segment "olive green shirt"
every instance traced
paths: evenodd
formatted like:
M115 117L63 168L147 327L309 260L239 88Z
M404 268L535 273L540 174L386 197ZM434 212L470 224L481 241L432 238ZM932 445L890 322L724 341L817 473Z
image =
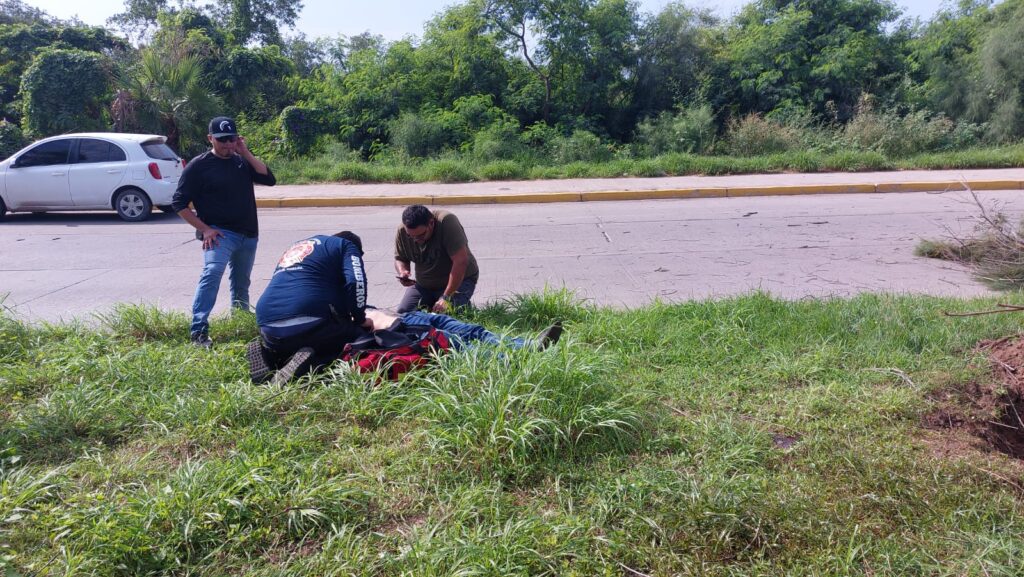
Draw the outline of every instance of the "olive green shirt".
M442 210L432 211L436 222L432 235L424 245L417 245L405 231L404 226L399 226L395 241L395 260L414 263L415 281L426 289L443 291L447 286L452 267L451 256L465 246L469 252L465 278L476 282L480 272L475 258L468 247L468 240L461 224L455 214Z

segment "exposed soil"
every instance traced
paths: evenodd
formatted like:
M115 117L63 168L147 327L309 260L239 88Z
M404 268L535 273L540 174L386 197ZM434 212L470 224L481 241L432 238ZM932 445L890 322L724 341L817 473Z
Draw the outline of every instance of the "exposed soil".
M929 428L968 432L983 442L983 446L1018 459L1024 459L1024 335L1016 335L994 340L979 342L977 349L987 354L994 379L982 383L970 382L937 393L938 409L925 417L925 423Z

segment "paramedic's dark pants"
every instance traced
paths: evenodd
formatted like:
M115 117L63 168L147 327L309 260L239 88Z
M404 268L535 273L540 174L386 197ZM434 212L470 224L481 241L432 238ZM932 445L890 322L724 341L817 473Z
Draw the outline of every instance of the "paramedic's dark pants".
M263 345L272 355L277 366L283 365L295 352L304 347L312 347L315 352L314 365L328 364L340 355L345 345L365 334L365 330L347 321L330 318L301 325L281 327L271 326L260 326L259 329Z

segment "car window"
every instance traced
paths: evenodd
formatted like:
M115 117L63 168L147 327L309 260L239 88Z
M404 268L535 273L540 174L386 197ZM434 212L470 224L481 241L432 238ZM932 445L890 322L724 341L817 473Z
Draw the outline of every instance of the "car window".
M68 160L68 154L71 142L71 139L62 139L43 143L31 149L19 157L17 161L17 166L41 166L61 164L66 164Z
M162 160L176 161L178 157L172 149L164 143L159 141L142 142L142 147L145 152L150 158Z
M90 163L122 161L126 160L126 156L123 150L115 144L100 140L94 139L81 139L79 145L77 160L78 163Z

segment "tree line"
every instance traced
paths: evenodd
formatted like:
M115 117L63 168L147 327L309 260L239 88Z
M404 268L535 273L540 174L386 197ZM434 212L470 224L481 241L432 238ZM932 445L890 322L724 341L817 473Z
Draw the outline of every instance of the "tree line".
M674 152L743 154L745 148L771 148L789 135L828 134L817 146L827 148L837 133L874 147L959 147L1020 141L1024 127L1024 0L958 0L927 21L905 18L890 0L754 0L728 20L677 1L652 14L642 13L632 0L468 0L445 9L425 24L422 34L391 42L371 33L310 39L293 29L303 4L288 0L219 0L202 8L163 0L130 0L105 28L58 20L17 0L0 0L0 154L6 156L31 139L69 131L107 130L162 133L186 157L205 148L205 120L222 112L236 117L258 153L268 157L313 155L329 146L345 146L364 159L469 154L484 158L512 158L559 140L570 161L574 150L589 158L627 149L638 156Z

